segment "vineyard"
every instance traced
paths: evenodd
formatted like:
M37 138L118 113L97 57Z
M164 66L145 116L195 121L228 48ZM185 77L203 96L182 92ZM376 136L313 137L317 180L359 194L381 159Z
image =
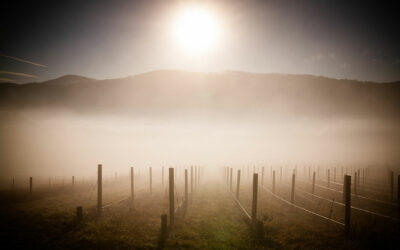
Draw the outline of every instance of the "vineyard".
M376 248L380 246L396 249L399 243L399 182L392 170L375 167L354 168L346 167L282 166L204 167L197 166L183 167L129 167L126 174L111 173L106 166L99 165L96 174L90 177L48 178L15 178L3 183L0 199L1 205L0 214L3 225L8 225L1 237L2 243L19 248L23 247L69 249L83 248L88 249L163 249L192 248L203 249L265 249L310 248Z

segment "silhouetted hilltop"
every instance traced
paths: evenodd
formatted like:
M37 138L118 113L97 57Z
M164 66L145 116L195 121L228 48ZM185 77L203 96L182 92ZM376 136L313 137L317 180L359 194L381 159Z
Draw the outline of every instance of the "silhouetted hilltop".
M236 116L265 118L293 116L298 117L346 117L400 119L400 82L388 83L363 82L351 80L342 80L306 75L262 74L257 74L241 72L208 73L197 73L181 71L155 71L125 78L105 80L96 80L79 76L69 75L45 82L20 85L0 85L0 110L14 110L42 108L49 109L64 109L93 114L101 113L122 114L132 116L164 116L173 117L177 116L226 117Z
M43 84L52 84L52 85L56 84L61 85L80 84L89 83L87 82L95 81L95 79L85 77L76 75L66 75L55 79L43 82Z

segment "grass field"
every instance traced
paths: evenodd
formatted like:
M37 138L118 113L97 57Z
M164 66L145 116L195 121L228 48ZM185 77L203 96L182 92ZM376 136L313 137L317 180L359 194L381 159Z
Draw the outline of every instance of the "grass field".
M259 188L258 217L263 223L264 236L260 238L255 232L243 212L236 204L222 179L218 177L207 179L205 174L202 182L191 197L191 201L186 212L182 209L177 212L175 226L171 228L165 241L161 237L161 214L168 214L168 195L166 187L162 188L159 182L155 184L151 195L145 177L136 181L134 206L128 198L130 190L127 178L121 177L119 181L109 181L104 183L103 204L112 204L105 207L101 218L97 217L96 203L97 185L90 182L76 186L73 190L69 187L54 188L50 191L44 187L34 191L32 195L23 190L3 190L0 195L0 217L2 225L1 243L15 249L28 248L55 249L218 249L379 249L383 246L387 249L396 249L400 242L398 224L355 213L352 219L352 231L350 239L345 240L343 227L313 216L281 202L273 197L264 190ZM340 220L343 216L343 208L332 209L331 205L313 200L298 192L295 203L312 210ZM240 200L247 211L251 211L251 182L244 178L240 192ZM75 213L75 207L82 204L84 211L83 222L77 223ZM285 198L289 193L289 187L277 182L278 194ZM183 195L182 179L176 184L177 204ZM354 204L363 205L355 199ZM317 194L324 195L323 190ZM298 188L306 188L299 184Z

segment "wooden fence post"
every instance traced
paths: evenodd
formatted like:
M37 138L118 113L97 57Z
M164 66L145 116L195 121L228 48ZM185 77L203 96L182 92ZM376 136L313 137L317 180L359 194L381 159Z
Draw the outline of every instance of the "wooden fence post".
M185 186L185 202L184 200L185 206L185 210L187 210L188 206L189 199L188 198L188 170L186 169L184 170Z
M197 173L198 175L197 170L197 165L195 165L194 170L194 190L196 193L197 189Z
M228 187L229 183L229 167L226 167L225 171L226 169L225 173L226 171L226 184Z
M198 170L197 181L198 188L200 188L200 182L201 172L201 168L202 167L198 166Z
M391 196L391 200L393 200L394 196L394 173L392 170L390 173L390 184Z
M295 202L294 201L295 189L295 176L296 176L293 172L292 177L292 181L291 196L291 203Z
M190 199L192 203L193 191L193 166L191 166L190 173L190 180L191 178L190 183L191 187L190 194L191 194Z
M236 198L239 199L240 183L240 176L241 172L242 171L238 170L237 175L237 179L236 194ZM400 178L400 175L399 176Z
M30 177L29 182L29 191L31 195L33 191L33 177Z
M398 216L400 219L400 175L398 175L398 178L397 187L398 185L397 194L398 210Z
M149 182L150 194L152 194L152 167L150 167L149 170Z
M251 219L252 217L252 223L255 227L257 219L257 207L258 189L258 175L259 174L255 173L253 175L253 192L252 209L252 214Z
M312 194L314 194L315 190L315 186L316 174L314 170L313 174L312 185Z
M330 186L330 169L328 169L327 172L327 185L329 189Z
M174 203L174 170L173 168L169 168L169 203L170 221L170 226L171 228L174 224L174 212L175 208Z
M272 175L272 192L275 193L275 170L273 170Z
M98 178L97 182L98 186L97 208L98 216L101 216L102 212L102 164L98 164Z
M134 201L134 169L132 166L130 169L130 182L131 186L130 184L131 194L131 204L133 207Z
M233 168L230 168L230 184L229 182L230 187L230 191L232 192L232 188L233 176Z
M201 169L199 165L198 167L197 182L198 189L200 185L200 176L201 172L200 171Z
M76 217L77 223L80 223L82 220L83 215L82 206L78 206L77 208L76 206Z
M351 207L351 176L345 175L344 178L344 193L345 211L345 231L346 237L349 237L350 229L350 225Z

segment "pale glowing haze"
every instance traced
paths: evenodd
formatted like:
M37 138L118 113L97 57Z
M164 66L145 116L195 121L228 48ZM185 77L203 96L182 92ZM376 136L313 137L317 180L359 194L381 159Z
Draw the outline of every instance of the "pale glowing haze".
M218 20L215 15L212 11L204 7L198 6L192 6L184 8L179 12L178 16L175 21L174 26L174 34L179 45L185 52L196 54L212 49L215 44L218 40L220 33L220 29Z

